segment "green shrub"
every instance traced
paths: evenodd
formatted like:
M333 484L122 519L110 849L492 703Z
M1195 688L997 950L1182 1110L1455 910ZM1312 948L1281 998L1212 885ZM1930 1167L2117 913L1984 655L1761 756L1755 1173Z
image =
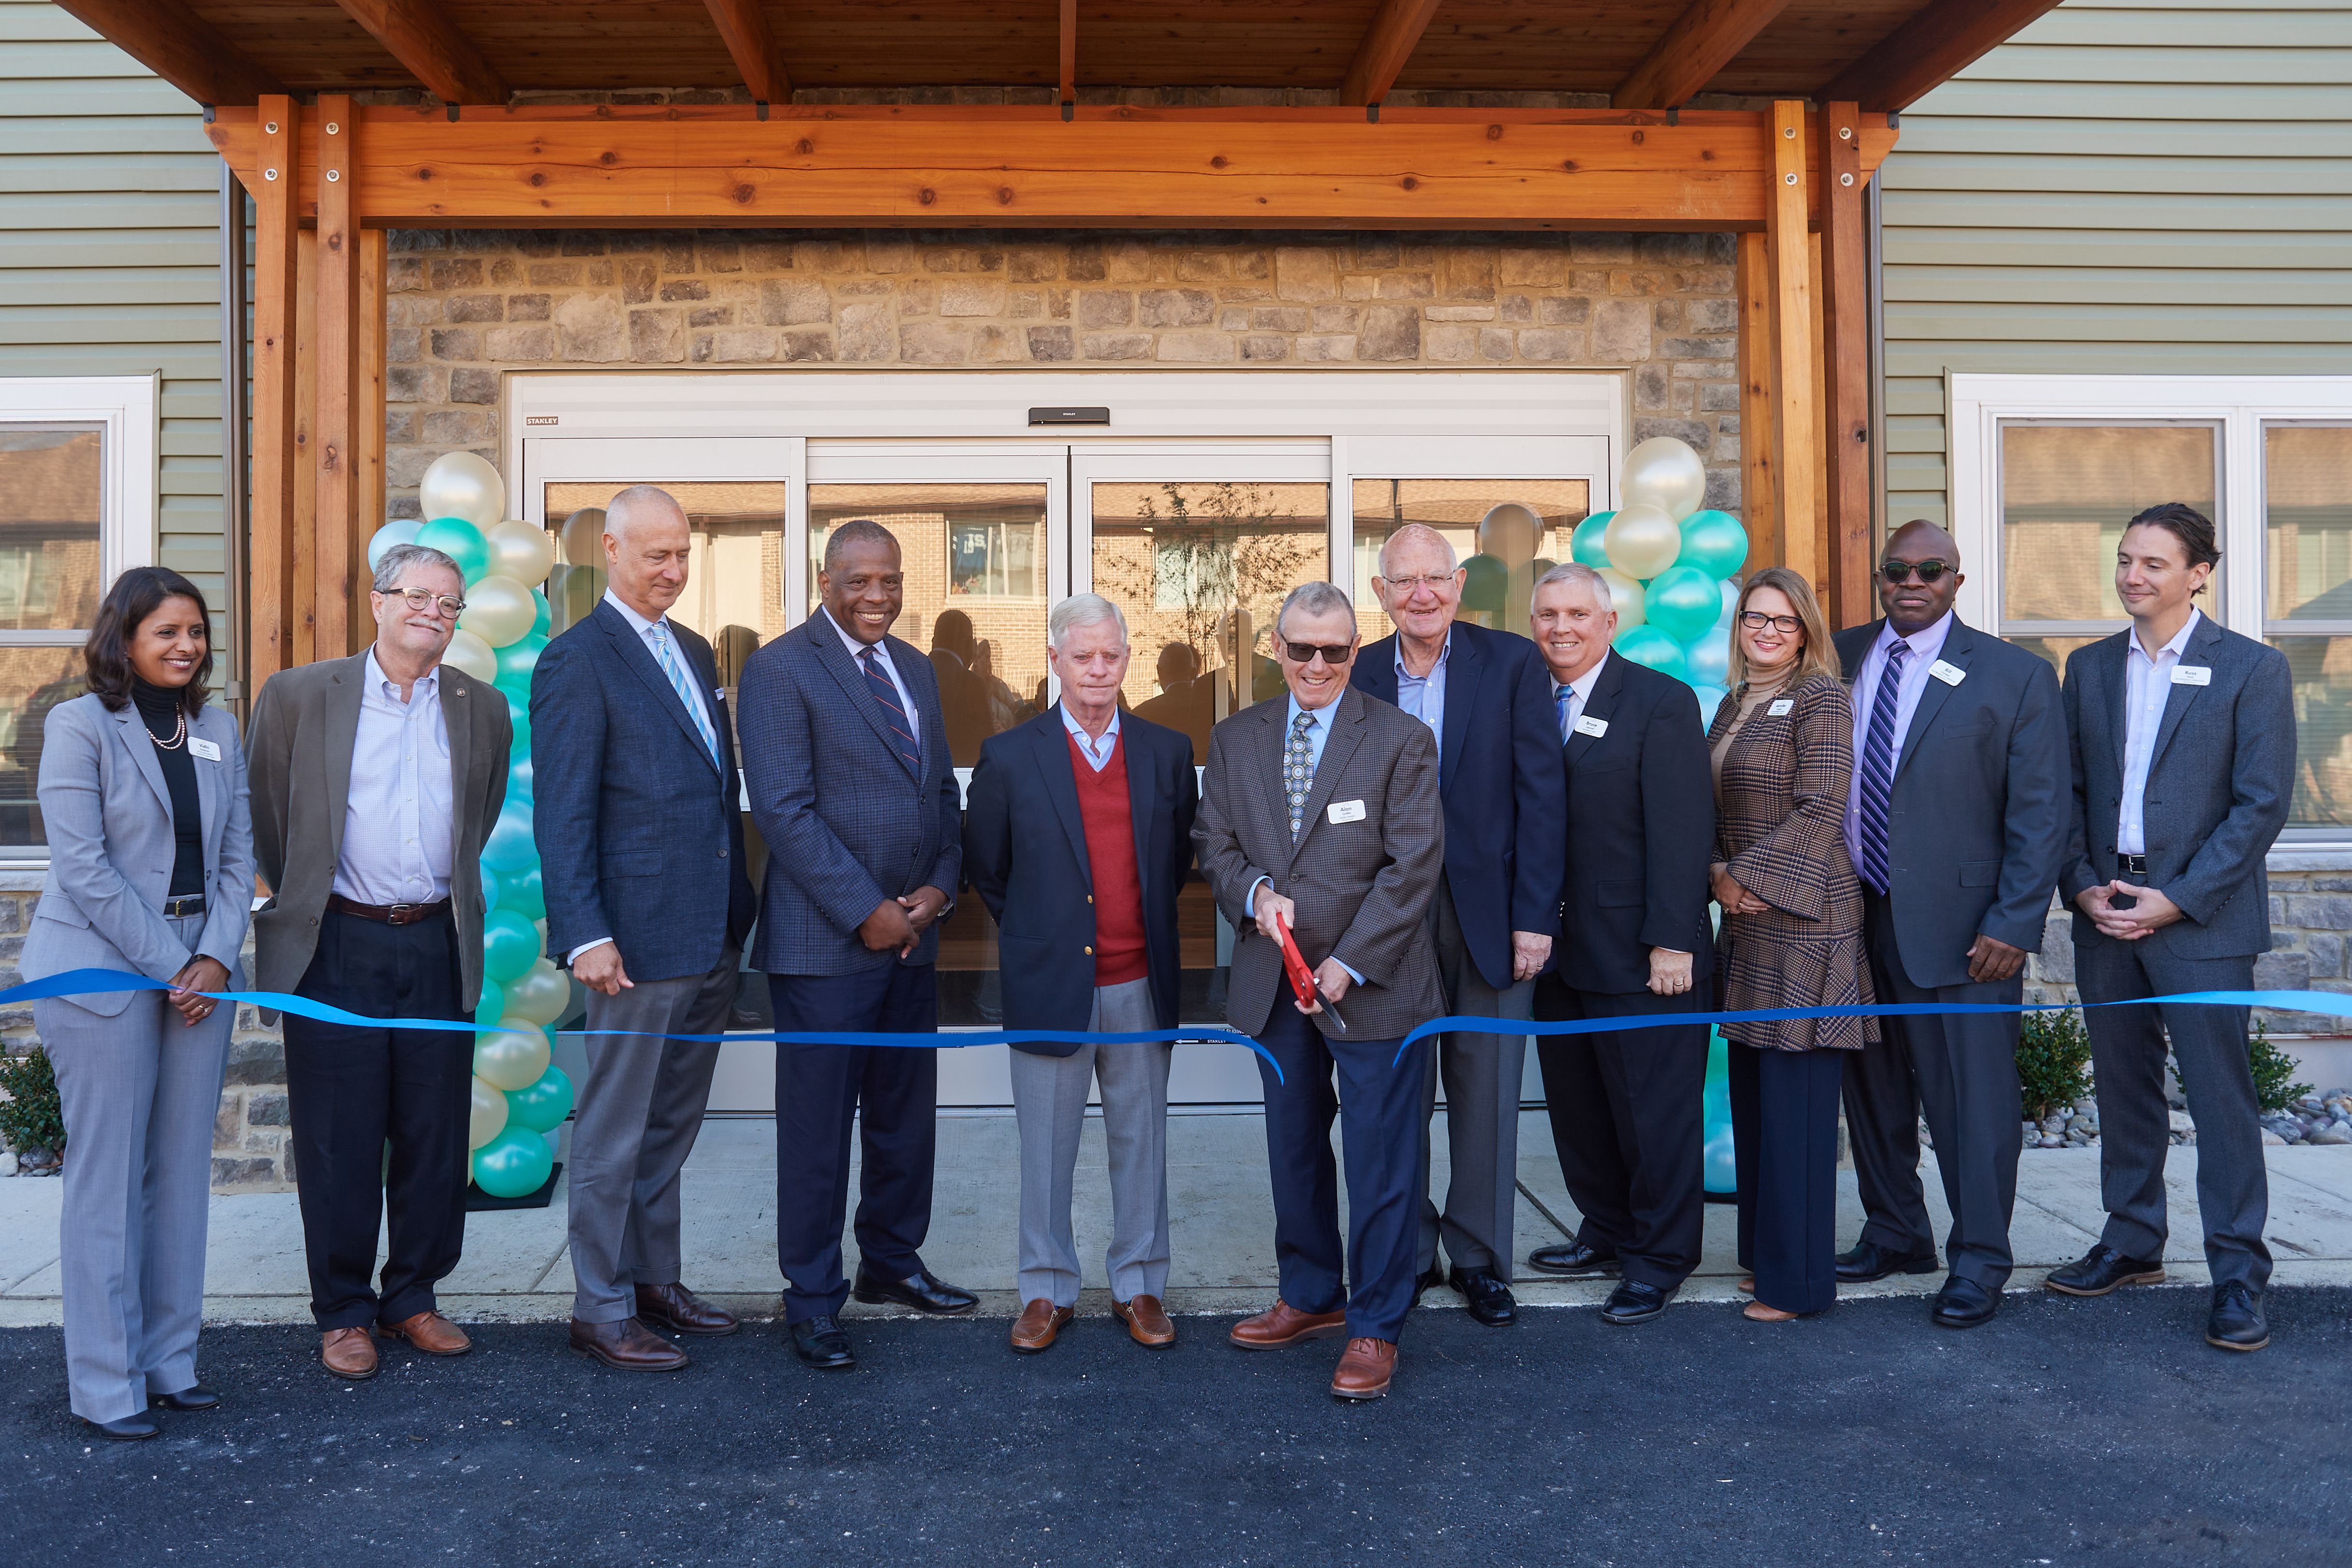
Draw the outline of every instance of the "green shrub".
M8 1097L0 1102L0 1142L18 1152L44 1149L62 1153L66 1137L54 1069L45 1052L37 1044L25 1056L13 1056L0 1050L0 1091Z
M2264 1113L2283 1110L2297 1100L2315 1092L2312 1085L2291 1081L2298 1064L2268 1039L2266 1020L2258 1023L2249 1047L2250 1066L2260 1108Z
M2090 1044L2079 1012L2070 1008L2062 1012L2027 1014L2022 1020L2016 1058L2025 1115L2037 1121L2083 1099L2089 1087Z

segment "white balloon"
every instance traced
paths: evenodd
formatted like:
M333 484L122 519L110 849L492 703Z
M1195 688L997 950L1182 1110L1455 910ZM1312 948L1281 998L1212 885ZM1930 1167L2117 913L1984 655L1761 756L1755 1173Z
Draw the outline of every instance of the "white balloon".
M476 1075L471 1083L468 1149L479 1149L504 1130L509 1112L509 1107L502 1089Z
M423 522L419 519L403 519L387 521L370 537L367 549L367 563L372 573L379 566L383 553L396 545L414 543Z
M461 627L454 632L441 661L488 685L495 682L498 671L496 651L478 636Z
M1643 581L1652 580L1672 567L1681 550L1681 533L1675 518L1654 504L1637 502L1620 508L1607 525L1602 541L1612 566Z
M1716 626L1719 628L1728 628L1732 624L1740 591L1740 585L1735 579L1726 579L1719 584L1722 595L1722 608Z
M419 484L419 503L425 518L459 517L486 532L504 517L506 510L504 486L496 468L486 460L466 450L445 453L427 468Z
M1644 595L1645 591L1642 583L1614 567L1599 568L1599 574L1609 586L1619 632L1645 623Z
M503 1020L499 1031L479 1036L474 1057L474 1071L477 1079L500 1090L520 1090L532 1086L545 1072L551 1060L551 1047L545 1035L539 1027L507 1028Z
M562 526L562 558L566 564L575 567L592 567L602 570L606 566L606 558L602 543L607 513L604 508L583 508L573 512Z
M530 589L544 581L554 563L555 536L525 521L510 520L499 522L485 533L491 551L491 574L511 579Z
M1623 504L1647 503L1662 510L1672 520L1676 521L1702 509L1705 500L1706 469L1697 453L1689 445L1673 437L1656 437L1637 444L1627 456L1621 477L1620 490Z
M529 587L510 578L492 574L480 579L467 589L467 608L460 616L459 632L474 634L491 648L505 647L528 635L536 618L536 603ZM494 660L491 679L497 675Z

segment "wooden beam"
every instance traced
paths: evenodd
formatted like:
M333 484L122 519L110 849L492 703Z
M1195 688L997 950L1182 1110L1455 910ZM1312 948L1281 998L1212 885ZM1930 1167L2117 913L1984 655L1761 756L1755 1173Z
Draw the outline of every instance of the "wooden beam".
M1864 193L1866 181L1858 164L1859 112L1853 101L1825 103L1816 119L1820 147L1817 166L1822 174L1821 239L1822 250L1826 456L1825 485L1829 506L1831 605L1827 606L1835 626L1860 625L1876 617L1877 606L1871 577L1875 553L1872 528L1867 258L1864 253Z
M1671 127L1654 115L1607 110L1398 110L1373 125L1348 108L1247 113L1080 107L1066 124L1058 107L783 106L761 121L748 106L543 106L470 111L455 123L437 110L362 108L356 167L358 215L365 226L1181 226L1733 230L1765 227L1772 163L1762 116L1753 111L1687 111ZM252 115L223 110L205 130L235 168L252 164ZM1863 159L1871 167L1894 145L1892 129L1865 118ZM315 111L305 119L304 154L316 159Z
M1689 7L1659 38L1648 53L1612 94L1612 106L1623 110L1664 109L1678 106L1699 91L1723 69L1785 8L1790 0L1694 0Z
M354 469L359 233L352 212L349 174L356 132L348 95L321 95L317 225L315 408L311 445L316 469L316 526L313 560L315 647L329 658L343 653L348 639L352 536L356 519L357 480Z
M355 506L350 546L349 652L356 652L373 639L374 632L369 604L370 574L365 568L367 541L385 518L386 299L387 231L381 229L360 229L357 353L352 440Z
M263 98L258 109L257 176L246 182L256 201L250 485L246 692L250 703L268 677L291 663L289 619L293 510L299 223L296 212L293 109L289 98L277 94Z
M306 665L316 660L317 466L315 460L319 355L315 328L317 320L318 250L316 230L305 229L298 238L295 314L298 325L294 357L295 408L291 456L294 477L287 573L287 657L291 666Z
M509 92L501 77L432 0L335 0L341 9L373 37L404 69L446 103L492 105L504 103Z
M104 37L153 73L202 105L252 104L265 95L283 94L288 90L270 73L249 59L179 0L59 0L59 7Z
M760 0L705 0L709 15L744 83L755 101L771 104L789 103L793 89Z
M1066 105L1075 104L1077 15L1077 0L1060 0L1058 21L1058 102Z
M1771 265L1775 322L1769 352L1774 363L1779 501L1784 563L1803 575L1820 593L1825 584L1812 524L1818 501L1811 272L1808 226L1807 155L1804 105L1799 100L1776 100L1772 107L1767 244Z
M1383 0L1351 61L1340 89L1339 101L1347 105L1375 105L1382 102L1425 32L1441 0Z
M1812 96L1819 102L1852 100L1873 111L1899 111L2054 7L2059 0L1933 0Z
M1773 357L1773 308L1769 257L1765 235L1749 231L1738 236L1736 285L1739 312L1738 336L1742 471L1741 519L1751 541L1744 571L1782 563L1778 491L1777 416Z

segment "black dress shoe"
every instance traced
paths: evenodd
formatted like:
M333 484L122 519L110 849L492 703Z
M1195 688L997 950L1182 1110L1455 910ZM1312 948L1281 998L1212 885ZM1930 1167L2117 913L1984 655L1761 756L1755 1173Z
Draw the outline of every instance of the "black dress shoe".
M1427 1290L1444 1286L1447 1282L1444 1271L1433 1264L1431 1268L1416 1275L1413 1285L1411 1307L1417 1308Z
M2215 1289L2206 1332L2207 1342L2220 1349L2244 1352L2259 1351L2269 1343L2269 1334L2260 1295L2243 1280L2229 1280Z
M208 1411L218 1407L222 1402L218 1394L200 1384L174 1393L150 1395L150 1405L184 1413Z
M108 1440L127 1442L152 1438L160 1434L161 1426L152 1414L142 1412L103 1423L85 1419L86 1426Z
M1942 1267L1942 1260L1934 1251L1906 1255L1898 1254L1865 1239L1835 1258L1835 1278L1842 1283L1870 1282L1897 1272L1913 1275L1930 1273Z
M795 1353L807 1365L823 1370L854 1367L856 1359L848 1338L831 1314L822 1314L790 1324L790 1335Z
M2129 1258L2103 1241L2075 1262L2052 1271L2042 1281L2047 1289L2078 1297L2102 1297L2126 1284L2160 1283L2166 1278L2162 1261Z
M1530 1267L1544 1272L1572 1277L1618 1277L1622 1271L1621 1260L1612 1253L1605 1253L1580 1241L1572 1242L1538 1248L1529 1255L1527 1260Z
M940 1281L927 1268L903 1279L892 1281L871 1276L861 1267L852 1289L856 1300L869 1304L897 1303L929 1314L952 1314L971 1310L978 1302L973 1292Z
M1464 1298L1471 1319L1486 1327L1508 1326L1517 1321L1515 1300L1509 1286L1490 1270L1483 1268L1465 1269L1457 1266L1452 1269L1446 1283Z
M1663 1288L1635 1280L1621 1280L1601 1310L1601 1321L1614 1326L1631 1326L1653 1321L1661 1315L1677 1292L1678 1287Z
M1999 1309L2000 1296L1971 1280L1955 1277L1948 1279L1934 1300L1930 1321L1937 1326L1954 1329L1972 1328L1991 1321Z

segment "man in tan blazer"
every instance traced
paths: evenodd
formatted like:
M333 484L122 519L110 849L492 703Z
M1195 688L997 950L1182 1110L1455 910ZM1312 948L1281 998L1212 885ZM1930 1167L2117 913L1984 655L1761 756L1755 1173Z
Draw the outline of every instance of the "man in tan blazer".
M1444 1010L1437 964L1423 927L1444 866L1437 744L1428 726L1348 686L1359 640L1352 605L1338 587L1318 581L1293 590L1276 618L1275 645L1290 694L1228 718L1213 731L1193 841L1219 908L1237 931L1228 988L1230 1026L1256 1037L1281 1070L1262 1064L1281 1288L1275 1308L1235 1327L1230 1339L1242 1349L1276 1349L1306 1339L1349 1336L1330 1388L1339 1398L1377 1399L1389 1390L1401 1326L1412 1305L1422 1188L1421 1100L1429 1042L1399 1054L1402 1037ZM1337 1114L1347 1143L1352 1292L1343 1271L1330 1129ZM1316 981L1312 1005L1296 1001L1284 976L1281 932L1286 925Z
M371 595L379 636L365 652L278 673L260 691L248 738L256 858L272 897L254 919L259 984L373 1017L470 1019L481 988L484 907L478 862L504 799L512 729L502 693L440 663L464 603L458 566L440 551L404 544L384 552ZM434 1285L454 1268L462 1251L474 1035L461 1031L396 1030L313 1022L287 1015L284 1026L293 1152L323 1365L335 1375L362 1380L378 1370L371 1328L432 1355L463 1354L469 1341L436 1310ZM387 1197L390 1246L378 1292L370 1279Z

